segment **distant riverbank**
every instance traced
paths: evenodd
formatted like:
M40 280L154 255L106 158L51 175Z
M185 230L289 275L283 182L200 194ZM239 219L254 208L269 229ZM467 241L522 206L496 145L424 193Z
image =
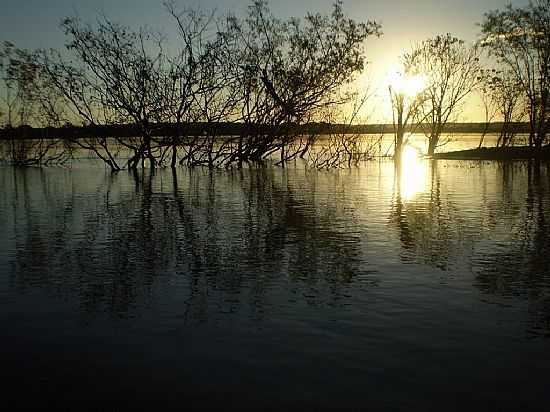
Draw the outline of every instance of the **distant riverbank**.
M491 148L481 148L448 152L437 153L432 157L436 159L459 160L503 160L526 159L550 159L550 145L546 145L539 150L528 146L519 146Z
M179 124L163 123L151 125L151 136L197 136L201 135L218 136L239 136L278 132L285 129L289 135L313 134L380 134L393 132L393 124L374 124L352 125L323 123L291 124L286 124L275 126L225 122L215 123L198 123ZM140 135L142 131L136 125L130 124L77 126L68 124L62 127L54 127L36 128L26 125L13 128L7 127L0 129L0 140L17 139L39 139L58 138L75 139L97 137L132 137ZM499 133L502 129L502 123L450 123L443 128L443 133L475 133L479 134L492 133ZM509 130L519 134L529 132L529 125L525 123L514 123ZM407 128L407 132L422 133L427 132L424 125L411 125Z

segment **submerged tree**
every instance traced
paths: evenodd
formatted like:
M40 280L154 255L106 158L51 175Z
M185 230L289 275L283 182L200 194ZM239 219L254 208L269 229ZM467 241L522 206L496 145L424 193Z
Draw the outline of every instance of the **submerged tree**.
M176 43L143 29L133 30L102 17L94 24L85 24L77 18L64 19L61 26L67 37L67 52L42 51L34 55L38 72L67 110L66 116L59 116L58 123L64 118L98 132L93 138L89 134L73 139L74 145L92 152L114 171L148 165L152 168L169 164L173 168L177 164L218 166L263 160L278 152L281 163L306 154L315 140L315 133L305 136L304 127L320 118L321 113L349 102L353 94L345 89L365 67L364 41L368 36L381 34L379 24L370 21L361 23L344 16L341 2L337 0L330 15L309 14L303 19L280 20L273 16L263 0L250 4L245 18L230 16L220 19L191 10L178 11L172 3L164 4L176 27ZM33 103L46 103L32 94ZM51 115L55 113L56 104L49 104Z
M529 144L539 148L545 143L548 130L548 124L550 97L550 0L537 0L524 7L515 7L510 4L502 10L496 10L485 14L482 24L482 44L499 62L508 71L513 74L515 80L527 98L530 129Z
M421 120L420 114L422 105L426 97L424 93L425 79L423 75L412 75L406 71L404 72L395 72L390 74L388 87L392 112L392 116L394 132L394 157L396 164L400 163L401 156L403 147L406 143L405 138L405 133L415 118ZM421 122L417 121L417 125Z
M168 105L168 121L175 125L174 134L171 138L172 151L170 164L174 168L178 161L178 148L181 153L178 163L190 165L206 164L210 167L226 162L231 155L231 138L222 139L219 125L225 122L234 121L238 116L238 106L240 102L239 89L240 85L235 72L232 68L238 64L237 57L234 52L234 35L228 28L215 19L214 14L205 14L190 9L178 10L174 3L166 2L165 7L176 24L178 36L177 38L178 52L168 58L167 75L169 80ZM186 131L186 126L198 122L202 124L202 134L190 134Z
M326 112L324 119L325 124L332 125L323 138L318 141L314 148L308 151L306 159L313 167L320 169L328 169L355 166L364 161L372 159L376 152L380 153L380 147L383 137L383 125L380 129L378 136L372 135L368 139L354 127L359 119L360 115L371 96L370 92L367 90L364 95L356 98L351 105L343 107L337 107ZM312 131L311 136L315 138L315 131ZM365 118L359 121L364 124Z
M142 29L134 31L114 23L105 18L97 23L97 28L84 24L77 19L68 19L63 20L62 27L69 39L67 47L78 63L74 65L65 61L59 53L52 52L44 57L44 66L52 81L63 94L73 110L83 122L92 125L133 124L137 130L137 137L129 139L119 139L119 143L132 153L128 161L128 167L134 169L143 161L148 160L151 167L155 167L157 162L156 157L159 147L154 144L153 131L155 124L163 120L166 109L166 100L163 94L166 90L162 68L166 58L161 44L149 33ZM103 141L104 158L114 170L120 168Z
M16 48L14 44L9 42L4 42L0 49L0 68L1 78L3 85L2 112L5 118L3 123L7 127L15 127L21 125L28 125L32 120L33 108L35 105L35 93L37 92L34 86L38 68L34 61L32 54L28 51Z
M478 148L482 148L485 138L489 132L491 124L497 116L499 111L497 107L493 103L492 95L491 90L492 85L490 79L493 76L484 72L482 76L482 81L480 85L476 90L478 96L481 102L480 106L483 110L483 129L481 133L480 138L478 145Z
M497 142L497 146L507 146L513 143L516 132L514 123L524 120L525 108L523 102L524 94L514 75L509 72L505 72L494 70L483 72L482 79L481 88L486 109L486 114L490 110L501 119L502 125Z
M419 111L420 118L416 121L423 121L428 127L428 155L433 155L439 143L444 128L448 122L453 120L465 99L479 85L481 68L478 55L477 46L469 47L464 41L447 34L426 40L414 47L403 59L408 72L425 77L424 98Z
M380 34L380 26L372 20L361 24L344 15L341 1L335 2L331 15L309 14L302 20L294 18L283 21L272 16L265 1L255 1L249 8L248 16L243 20L233 17L229 19L232 32L236 34L235 44L240 63L238 67L243 102L241 111L246 133L243 137L239 155L240 160L260 160L279 150L282 162L304 154L312 143L309 138L292 150L287 150L298 136L296 126L312 121L320 111L328 107L342 104L349 101L350 96L343 92L343 86L350 83L365 67L364 41L368 36Z
M3 157L11 163L19 165L30 165L66 162L71 156L71 146L69 142L54 135L49 138L26 136L31 125L45 127L60 127L65 121L65 109L56 90L48 80L39 62L39 53L17 48L14 44L5 41L0 50L0 66L2 85L4 95L0 109L5 114L3 135L6 140L3 149Z

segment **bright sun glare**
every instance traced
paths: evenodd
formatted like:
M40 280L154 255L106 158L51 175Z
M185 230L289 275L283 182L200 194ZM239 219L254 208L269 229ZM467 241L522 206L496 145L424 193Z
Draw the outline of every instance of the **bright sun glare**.
M425 188L426 182L426 172L427 172L425 164L422 160L419 151L414 147L408 144L407 144L402 147L401 168L401 173L399 177L400 181L400 191L401 197L405 200L412 200L417 194L422 192Z
M398 94L403 94L409 97L413 97L420 93L424 89L426 85L426 80L425 76L421 75L406 75L399 71L395 70L389 73L386 80L388 86Z

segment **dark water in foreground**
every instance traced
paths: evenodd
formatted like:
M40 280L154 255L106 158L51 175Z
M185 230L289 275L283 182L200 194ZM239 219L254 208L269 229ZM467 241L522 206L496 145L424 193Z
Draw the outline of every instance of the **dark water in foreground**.
M505 164L440 161L409 164L401 177L395 177L392 162L372 162L359 169L323 172L293 168L268 168L238 171L179 170L176 179L169 170L134 175L124 172L113 177L98 167L79 165L72 170L0 167L0 319L4 403L10 406L127 408L250 407L278 408L287 406L409 410L547 410L550 399L550 166L518 162Z

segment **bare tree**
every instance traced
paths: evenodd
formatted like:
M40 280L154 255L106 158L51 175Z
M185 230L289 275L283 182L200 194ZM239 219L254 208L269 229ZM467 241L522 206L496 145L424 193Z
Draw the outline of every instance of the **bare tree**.
M302 154L310 146L306 143L301 149L288 152L287 147L293 143L298 135L298 126L314 119L317 112L329 106L342 104L348 101L350 96L342 93L342 86L349 83L365 67L364 42L367 37L380 34L380 26L374 22L359 23L343 14L341 1L335 2L331 15L309 14L302 20L294 18L283 21L272 16L265 1L255 1L249 8L248 16L243 20L230 18L233 32L237 33L240 77L242 81L242 116L245 126L245 135L241 142L240 156L242 160L261 160L278 151L282 163Z
M403 147L406 143L405 138L405 133L410 127L413 120L417 119L417 122L412 129L413 133L421 120L421 107L426 98L424 92L424 77L417 75L412 75L407 72L396 72L390 74L388 88L392 113L392 118L394 133L394 159L398 165L400 161Z
M63 59L60 53L54 49L49 51L40 51L40 64L49 81L62 97L66 110L70 113L66 116L72 121L97 131L91 136L70 136L69 138L72 144L82 150L91 152L94 156L100 159L114 172L122 169L118 155L121 145L116 144L116 140L110 138L101 131L101 126L113 125L117 122L114 109L103 99L98 98L99 94L97 89L98 85L92 81L85 68L77 67Z
M422 42L416 46L404 56L404 65L409 73L424 76L426 84L423 93L425 97L419 111L421 119L428 127L428 155L433 155L440 141L441 135L446 124L456 115L465 99L479 85L481 68L479 61L477 46L468 46L464 41L450 35L446 34Z
M489 105L493 108L495 114L498 114L502 123L502 127L497 142L497 146L507 146L512 144L517 131L514 124L516 122L522 121L525 113L524 100L524 94L514 75L509 72L493 70L483 75L483 85L484 97Z
M368 91L353 102L352 106L348 108L336 107L329 111L325 120L328 124L332 124L336 130L331 130L328 135L316 141L316 144L307 157L308 163L314 167L320 169L326 169L357 166L362 162L372 159L383 137L383 131L377 136L370 135L368 137L354 130L354 124L371 96Z
M118 142L132 153L128 161L128 167L133 170L147 159L151 167L155 167L159 146L154 144L153 131L155 124L163 119L167 109L163 93L167 90L164 82L166 78L162 70L166 57L160 41L143 29L135 32L114 23L105 18L98 21L96 27L85 25L77 19L67 18L62 22L62 27L69 38L67 49L73 53L78 62L78 66L74 67L63 61L58 53L53 63L46 65L53 82L57 85L82 119L92 125L103 124L133 124L137 129L138 136L131 139L119 139ZM119 168L109 151L105 159L114 170Z
M498 108L494 105L491 91L493 86L491 80L495 72L494 69L492 72L484 70L482 73L482 81L476 91L481 101L481 106L483 109L484 118L483 125L483 129L481 133L478 148L481 148L488 133L492 122L494 121L498 114Z
M34 104L34 80L36 76L37 68L33 60L32 54L28 51L16 48L14 44L9 42L4 42L0 51L0 68L2 75L3 89L3 110L6 116L5 123L6 127L14 127L20 125L28 125L32 119L33 108Z
M225 121L233 117L237 103L236 92L236 78L228 66L234 58L229 52L233 47L231 43L231 35L218 24L213 13L205 14L190 9L178 10L173 2L166 2L165 7L177 26L179 51L168 60L169 98L169 120L174 126L174 134L171 138L172 143L171 166L175 167L178 160L178 148L184 153L179 162L191 165L200 164L203 160L211 166L223 155L215 155L217 136L215 124ZM186 132L186 125L202 122L205 134L189 136ZM224 154L224 149L218 151Z
M510 4L502 10L496 10L485 14L482 24L482 43L487 49L514 77L516 82L527 97L530 128L529 144L539 148L545 143L548 130L548 123L550 99L550 0L531 1L526 7L515 7Z
M7 116L3 135L7 140L8 148L4 147L4 155L11 163L19 165L30 165L54 163L62 163L68 160L72 154L70 143L54 135L49 137L33 135L27 136L32 129L30 125L42 127L58 127L63 123L64 109L59 100L59 96L46 77L40 66L37 53L17 48L11 43L5 42L1 51L2 59L2 77L5 95L4 103Z
M60 24L68 39L66 54L54 50L37 52L33 57L42 83L53 92L43 96L35 93L30 96L32 104L20 108L40 107L42 117L47 116L51 125L59 125L69 122L83 125L70 139L71 145L90 151L114 171L148 165L152 168L169 164L173 169L177 164L218 166L260 161L278 154L280 164L297 157L304 157L316 139L315 133L305 133L308 124L318 119L324 111L348 103L353 96L344 89L365 66L364 42L367 37L380 34L380 26L374 22L360 23L344 16L341 2L337 0L330 15L309 14L303 19L280 20L271 15L266 2L259 0L251 4L245 18L230 16L220 19L191 10L179 11L172 2L164 4L175 25L178 33L177 43L168 43L164 37L143 29L135 31L102 17L93 24L86 24L75 18L67 18ZM13 105L8 111L10 119L15 110ZM352 149L346 142L346 150L351 153Z

